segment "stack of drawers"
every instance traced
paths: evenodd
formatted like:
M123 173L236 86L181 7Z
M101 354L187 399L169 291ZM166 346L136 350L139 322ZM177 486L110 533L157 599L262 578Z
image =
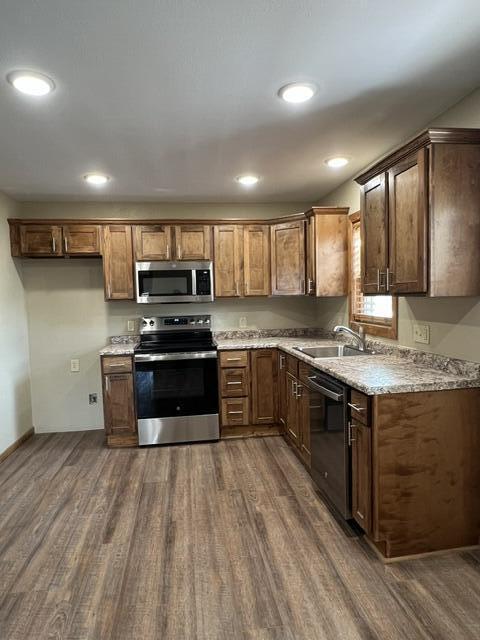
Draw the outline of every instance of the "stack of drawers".
M250 373L248 351L225 351L219 352L220 360L220 380L221 420L223 426L240 426L249 424Z

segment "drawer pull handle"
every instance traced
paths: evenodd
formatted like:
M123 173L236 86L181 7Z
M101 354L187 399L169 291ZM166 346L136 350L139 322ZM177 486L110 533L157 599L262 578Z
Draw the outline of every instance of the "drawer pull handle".
M235 357L237 358L227 358L227 361L231 362L232 361L239 361L243 359L239 357Z
M231 381L227 382L227 385L241 385L242 383L242 381Z
M125 363L111 363L106 366L110 367L121 367L126 366Z
M228 415L232 415L243 414L243 411L228 411Z
M348 406L352 409L359 412L363 412L367 409L364 407L362 407L356 404L348 403Z

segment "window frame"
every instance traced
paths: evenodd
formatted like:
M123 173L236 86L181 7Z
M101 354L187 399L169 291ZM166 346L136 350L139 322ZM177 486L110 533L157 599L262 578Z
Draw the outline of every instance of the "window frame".
M361 217L360 210L349 215L348 238L348 280L349 284L348 288L349 300L349 322L351 327L356 330L363 326L365 333L375 336L393 339L397 339L398 333L398 300L397 296L392 296L392 318L382 320L373 316L359 316L354 314L354 284L352 259L353 257L353 229L355 224L360 224Z

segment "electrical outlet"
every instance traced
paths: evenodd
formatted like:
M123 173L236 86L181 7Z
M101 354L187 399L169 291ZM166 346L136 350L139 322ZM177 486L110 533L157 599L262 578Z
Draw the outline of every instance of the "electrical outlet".
M419 324L413 324L413 337L415 342L425 344L430 344L430 329L429 325Z
M245 329L243 328L247 328L247 318L245 317L240 317L239 320L239 327Z
M78 359L71 359L71 372L79 372L80 370L80 360Z
M135 321L133 320L128 320L127 323L127 331L129 332L133 332L135 329Z
M98 400L98 394L96 393L90 393L89 396L89 403L90 405L97 404Z

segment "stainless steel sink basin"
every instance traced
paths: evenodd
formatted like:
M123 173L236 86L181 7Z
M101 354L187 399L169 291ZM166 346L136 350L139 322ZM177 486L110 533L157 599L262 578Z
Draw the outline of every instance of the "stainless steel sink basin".
M347 345L340 345L336 346L303 347L295 347L295 349L311 357L316 358L344 357L368 355L374 355L374 352L369 350L361 351L355 347Z

